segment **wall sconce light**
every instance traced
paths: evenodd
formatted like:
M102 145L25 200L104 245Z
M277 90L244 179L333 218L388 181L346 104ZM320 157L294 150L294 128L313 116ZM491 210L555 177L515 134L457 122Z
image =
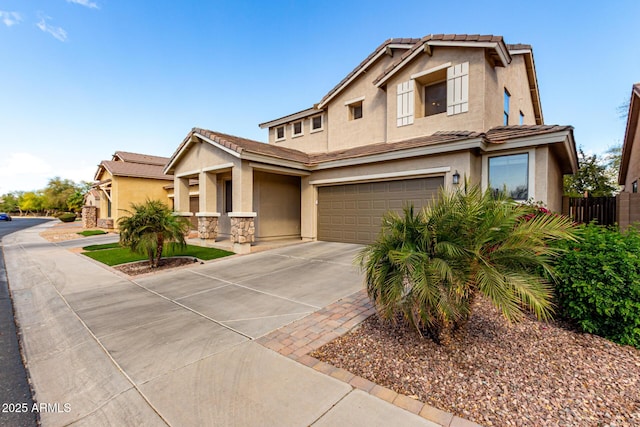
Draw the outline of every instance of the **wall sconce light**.
M456 170L452 177L453 177L453 184L455 185L459 185L460 175L457 170Z

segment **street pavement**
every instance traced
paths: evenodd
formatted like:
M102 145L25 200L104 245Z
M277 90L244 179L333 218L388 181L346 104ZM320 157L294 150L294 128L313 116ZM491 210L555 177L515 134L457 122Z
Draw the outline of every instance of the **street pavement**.
M86 244L87 240L50 244L38 235L47 224L9 235L4 240L6 264L18 323L23 333L24 351L37 403L45 405L39 415L43 426L139 426L143 425L198 426L245 426L374 425L437 426L429 421L261 346L255 339L362 289L362 277L350 262L360 246L325 242L305 243L247 255L229 257L172 271L131 279L68 249Z
M37 425L37 412L33 412L33 399L24 366L22 361L16 328L14 321L13 309L9 293L2 246L2 239L5 235L48 221L45 219L30 219L16 218L12 222L0 222L0 373L0 416L0 426L24 427Z

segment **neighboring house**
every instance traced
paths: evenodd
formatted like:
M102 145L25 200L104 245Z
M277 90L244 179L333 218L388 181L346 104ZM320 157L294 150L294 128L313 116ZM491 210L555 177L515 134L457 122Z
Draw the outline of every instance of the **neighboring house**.
M98 208L96 214L98 227L108 229L117 228L117 222L120 217L127 215L132 203L141 203L148 199L157 199L170 204L170 200L167 196L167 192L163 187L172 182L173 177L164 173L163 170L169 158L121 151L116 151L111 160L102 161L99 165L94 178L95 182L86 200L94 203Z
M622 150L618 180L618 184L624 186L617 198L617 216L619 227L624 228L633 223L640 222L640 196L638 188L640 176L640 83L637 83L633 86L630 101L625 134Z
M571 126L544 125L531 46L505 44L501 36L432 35L419 39L391 39L382 44L312 108L261 124L269 133L268 144L197 128L190 132L167 163L165 173L174 174L174 210L190 217L190 197L198 195L198 217L201 237L229 236L238 251L245 251L255 239L297 238L362 243L371 242L378 234L382 214L389 209L399 210L409 202L419 207L429 203L441 187L452 188L465 180L507 192L515 199L541 201L554 211L562 210L562 177L577 170L577 158ZM198 180L197 195L194 191L193 180Z

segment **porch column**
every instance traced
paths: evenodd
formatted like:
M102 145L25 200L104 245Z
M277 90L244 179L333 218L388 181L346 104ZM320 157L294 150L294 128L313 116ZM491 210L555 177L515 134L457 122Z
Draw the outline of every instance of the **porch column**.
M199 211L196 215L198 219L198 237L201 239L209 239L216 240L218 233L218 220L220 213L216 212L217 202L217 177L215 173L204 172L200 172L199 177Z
M233 250L237 253L246 253L250 252L250 246L255 240L255 220L257 213L253 211L253 169L248 163L243 161L238 167L232 167L232 196L233 212L228 213L231 225L231 240L233 244Z
M174 215L178 216L189 217L193 215L190 211L189 190L189 178L179 177L174 177Z
M317 202L318 192L316 187L309 183L311 177L307 176L303 176L301 179L301 238L305 241L313 241L317 239Z

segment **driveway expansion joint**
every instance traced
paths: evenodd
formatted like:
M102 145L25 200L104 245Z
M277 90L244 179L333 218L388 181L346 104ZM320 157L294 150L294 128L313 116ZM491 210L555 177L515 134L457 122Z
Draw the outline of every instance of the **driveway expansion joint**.
M261 345L317 371L347 383L354 389L358 389L439 425L447 427L465 426L470 427L480 427L480 425L464 419L415 399L398 393L386 387L377 384L343 369L317 359L308 354L351 330L376 312L364 289L339 300L301 319L284 326L255 340Z

